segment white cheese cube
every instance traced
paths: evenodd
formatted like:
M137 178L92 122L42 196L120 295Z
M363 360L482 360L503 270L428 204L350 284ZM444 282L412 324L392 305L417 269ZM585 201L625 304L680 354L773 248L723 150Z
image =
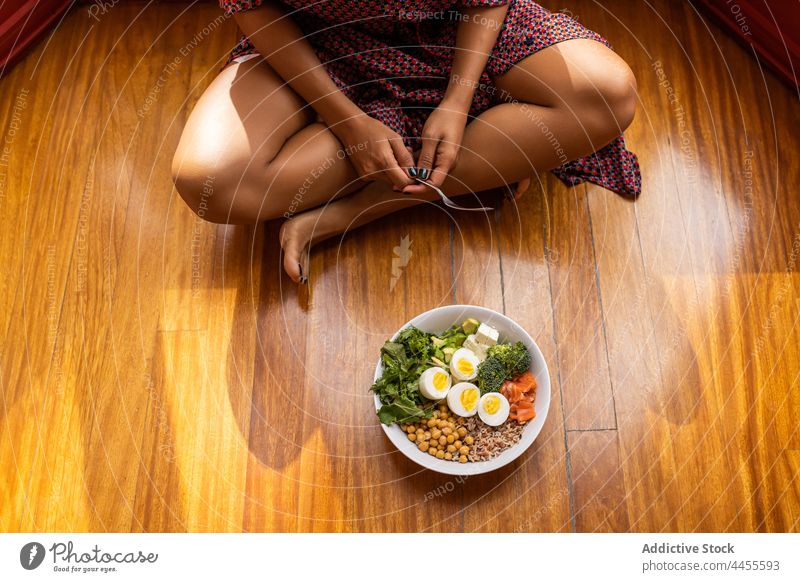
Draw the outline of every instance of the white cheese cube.
M481 362L485 360L487 356L487 352L488 348L484 345L477 342L475 334L470 334L465 340L462 347L466 348L473 352L477 356Z
M477 342L485 346L489 347L493 346L497 343L499 335L499 331L486 324L481 323L476 331L475 338Z

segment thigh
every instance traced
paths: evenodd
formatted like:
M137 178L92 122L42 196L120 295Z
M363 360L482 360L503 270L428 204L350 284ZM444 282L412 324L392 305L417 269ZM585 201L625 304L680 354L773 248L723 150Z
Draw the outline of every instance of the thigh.
M249 165L265 167L277 154L285 142L301 129L314 121L314 112L274 71L260 56L240 62L233 62L221 71L202 95L188 118L175 155L173 173L188 175L200 171L206 176L213 175L223 181L231 177L239 178Z
M571 107L578 103L599 98L614 98L618 95L624 95L636 88L632 73L626 62L607 46L597 41L588 39L572 39L549 46L521 60L508 71L494 80L502 95L518 101L550 107Z

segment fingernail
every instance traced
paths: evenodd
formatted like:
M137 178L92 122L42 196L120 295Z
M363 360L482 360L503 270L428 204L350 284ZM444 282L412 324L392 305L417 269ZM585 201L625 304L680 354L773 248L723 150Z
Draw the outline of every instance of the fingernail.
M408 169L408 172L411 177L417 177L417 172L416 168L412 167Z
M429 172L427 168L420 168L418 171L419 177L424 180L428 178L428 172Z

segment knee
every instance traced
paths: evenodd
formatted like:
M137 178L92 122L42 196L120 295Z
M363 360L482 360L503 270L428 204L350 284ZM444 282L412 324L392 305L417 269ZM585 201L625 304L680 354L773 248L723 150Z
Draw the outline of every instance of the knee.
M635 115L638 99L636 78L627 64L623 64L608 81L608 86L606 89L606 101L620 131L623 131L631 125Z
M235 176L236 170L233 164L218 160L213 160L199 153L187 156L178 153L174 156L172 164L172 178L177 191L190 209L199 217L208 222L219 224L237 224L242 221L234 202L238 180Z
M591 116L613 133L620 133L629 127L634 118L637 104L637 86L635 76L626 63L620 59L618 63L600 72L591 75L580 89L580 101L591 108Z

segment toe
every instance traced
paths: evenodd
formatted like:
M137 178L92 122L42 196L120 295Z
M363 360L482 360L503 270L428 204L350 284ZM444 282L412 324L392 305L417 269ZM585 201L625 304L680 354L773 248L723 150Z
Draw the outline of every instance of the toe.
M292 281L299 284L303 275L301 266L294 256L290 256L285 253L283 265L285 271Z
M524 178L518 182L515 192L515 199L521 198L524 193L530 188L531 184L531 178Z

